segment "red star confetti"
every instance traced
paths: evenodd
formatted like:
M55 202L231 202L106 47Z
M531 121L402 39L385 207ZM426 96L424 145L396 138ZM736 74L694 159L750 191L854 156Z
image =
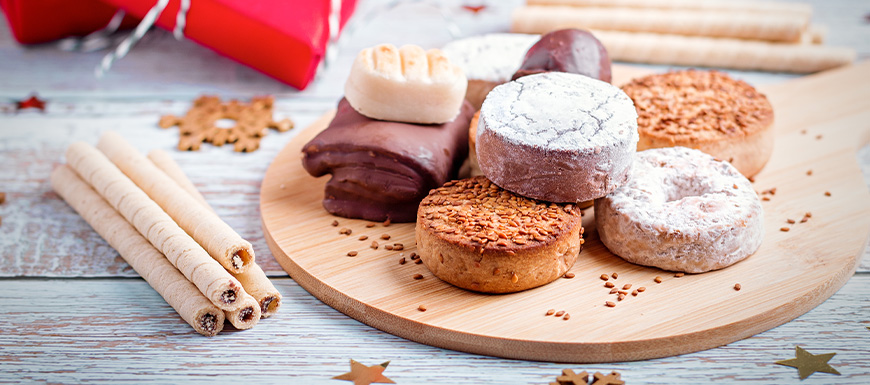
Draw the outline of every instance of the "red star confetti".
M801 380L805 379L816 372L821 372L840 375L838 371L829 365L828 362L836 353L829 353L814 355L800 347L796 346L795 358L786 360L777 361L776 364L797 368Z
M351 371L332 378L334 379L348 381L352 381L356 385L368 385L372 383L396 383L383 375L383 371L387 368L389 361L383 363L379 365L367 366L352 359L350 361Z
M486 9L488 7L485 5L462 5L462 8L476 15L477 14Z
M46 103L45 101L40 99L34 94L27 99L26 100L16 101L16 112L25 109L34 108L38 109L43 112L45 111L45 107Z

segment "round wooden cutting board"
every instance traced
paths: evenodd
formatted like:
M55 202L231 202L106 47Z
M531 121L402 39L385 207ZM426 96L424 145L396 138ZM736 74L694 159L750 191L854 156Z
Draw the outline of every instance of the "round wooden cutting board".
M514 294L485 295L456 288L436 278L422 265L409 260L415 249L414 224L376 224L331 216L320 206L326 177L315 179L302 169L300 148L330 122L331 112L299 134L274 160L263 180L260 205L265 236L276 259L301 286L328 305L370 326L417 342L460 351L511 358L563 362L605 362L648 359L702 350L736 341L785 323L812 309L836 292L852 276L870 231L870 198L854 153L870 139L870 65L864 64L803 78L763 89L775 106L777 142L773 157L754 183L757 191L777 189L764 203L766 235L761 250L746 260L723 270L677 278L672 272L630 264L610 253L597 238L592 209L585 210L586 244L572 270L574 279L563 278L542 287ZM646 287L643 292L618 302L599 276L616 272L619 279L609 279L618 286ZM548 309L570 313L570 320L545 315ZM404 251L387 251L382 245L402 242ZM373 239L381 244L377 251L369 247ZM344 227L353 231L349 236L338 233ZM617 302L615 308L605 307L605 301ZM811 216L804 224L799 221L809 212ZM351 250L359 253L354 257L346 256ZM408 263L398 263L403 255ZM380 239L386 233L390 241Z

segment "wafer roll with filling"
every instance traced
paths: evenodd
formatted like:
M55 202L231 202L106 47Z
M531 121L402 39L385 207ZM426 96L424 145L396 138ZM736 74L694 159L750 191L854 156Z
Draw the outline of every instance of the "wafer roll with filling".
M231 274L240 281L246 292L256 299L260 306L261 316L266 318L277 312L281 304L282 296L258 264L254 263L243 273ZM163 171L188 193L195 194L194 198L210 210L211 208L202 196L197 190L174 160L165 152L159 150L155 150L147 155L155 164L159 168Z
M119 135L114 132L105 132L96 146L125 174L165 211L169 216L216 260L232 273L243 273L254 261L253 247L214 213L188 194L175 182Z
M694 10L717 11L738 11L758 13L796 14L809 18L812 12L812 8L809 4L766 1L716 0L527 0L526 5L566 6L581 7L609 7L632 8L648 8L670 10Z
M242 300L243 306L237 310L225 312L225 317L236 329L243 330L253 328L258 323L261 316L261 312L259 304L252 296L245 294Z
M852 63L856 57L856 52L850 48L800 44L781 44L729 39L694 37L645 33L634 33L610 31L592 31L605 47L612 60L642 63L729 68L733 69L801 73L810 73L834 68Z
M231 311L241 307L244 290L240 282L233 277L181 228L153 201L100 152L92 146L82 142L71 144L66 153L68 165L114 208L156 248L164 254L168 260L214 304L221 309Z
M586 8L568 7L526 6L515 9L512 16L512 32L527 33L546 33L557 29L574 28L637 32L646 32L668 34L762 40L782 42L798 42L809 24L809 18L787 14L685 10L673 10L618 8Z
M51 183L54 190L104 239L110 244L133 269L173 307L179 315L199 333L206 336L213 336L222 330L224 323L224 312L214 305L156 249L108 203L70 168L64 164L52 171Z
M186 192L205 207L212 211L214 211L194 185L186 176L181 168L167 152L159 149L151 150L146 157L158 168L162 171L174 181Z

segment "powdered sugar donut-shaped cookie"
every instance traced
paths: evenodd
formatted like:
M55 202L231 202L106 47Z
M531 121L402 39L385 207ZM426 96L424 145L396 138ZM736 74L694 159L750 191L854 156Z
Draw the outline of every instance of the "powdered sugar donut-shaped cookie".
M720 161L700 151L683 147L644 150L637 153L630 180L623 186L595 202L596 225L601 239L611 252L632 263L691 273L699 273L726 267L742 260L755 252L761 246L763 235L763 212L760 200L748 180L728 162Z
M632 102L620 89L602 81L576 74L551 72L526 76L495 88L484 101L478 122L476 148L479 166L485 176L502 188L527 197L554 202L581 202L602 197L626 181L630 170L638 139L636 111Z

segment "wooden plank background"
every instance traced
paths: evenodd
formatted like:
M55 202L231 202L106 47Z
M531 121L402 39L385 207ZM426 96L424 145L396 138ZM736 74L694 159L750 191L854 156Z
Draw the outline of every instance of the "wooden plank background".
M0 186L8 201L0 207L0 314L5 315L0 334L0 382L179 381L205 382L234 380L300 383L338 383L328 378L346 371L351 357L369 365L393 360L385 374L400 383L548 383L565 367L595 371L621 370L628 383L703 383L707 382L796 383L796 371L771 362L792 357L795 344L815 353L839 352L831 362L844 376L817 374L802 383L868 383L870 368L867 346L870 322L870 259L866 253L857 273L843 289L819 307L792 322L756 336L712 350L666 359L607 365L567 365L497 359L439 349L403 340L359 323L319 302L291 281L272 258L262 236L258 206L259 185L270 161L295 133L271 133L254 154L236 154L229 149L204 146L203 152L171 152L222 218L254 244L258 260L275 280L286 299L281 313L246 332L226 332L210 340L195 334L75 213L52 192L47 180L50 170L63 161L64 148L77 139L95 143L101 131L115 129L141 150L174 148L178 132L155 127L160 114L183 114L191 99L204 92L243 99L260 93L277 95L276 116L293 118L300 128L310 124L339 99L350 62L359 48L386 41L437 47L450 39L440 18L424 17L436 8L426 2L404 5L375 18L343 39L341 55L306 92L298 92L189 41L177 42L165 31L153 31L101 81L91 75L103 53L64 53L51 44L21 48L12 39L4 18L0 22ZM829 26L828 44L855 46L861 59L870 59L870 25L865 19L870 7L866 2L843 0L814 0L814 20ZM477 16L461 10L462 0L445 1L465 35L506 29L508 15L519 0L494 3ZM14 100L26 98L33 91L49 101L47 112L14 111ZM788 80L795 75L731 72L757 85ZM870 147L865 147L856 156L870 185ZM442 31L437 33L394 33L414 25L416 31ZM379 3L363 3L359 17ZM853 236L866 236L866 228Z

